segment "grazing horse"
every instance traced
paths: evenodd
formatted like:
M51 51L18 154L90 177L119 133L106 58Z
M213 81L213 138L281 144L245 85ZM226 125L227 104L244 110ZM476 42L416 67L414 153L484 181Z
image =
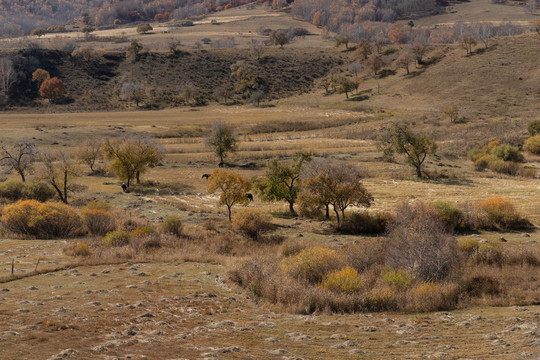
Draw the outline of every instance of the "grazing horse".
M223 168L224 164L223 160L222 162L221 160L218 164L219 169L220 168Z
M210 179L208 178L212 175L210 174L208 174L206 173L202 175L202 178Z
M253 195L250 193L246 193L245 195L247 199L251 202L253 202Z
M125 194L127 191L127 185L124 183L122 183L121 188L122 186L122 190Z

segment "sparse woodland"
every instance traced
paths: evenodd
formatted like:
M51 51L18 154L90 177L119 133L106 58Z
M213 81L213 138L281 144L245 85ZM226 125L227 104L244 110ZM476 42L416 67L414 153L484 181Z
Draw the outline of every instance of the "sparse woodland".
M440 357L535 357L538 350L538 297L540 286L539 210L540 138L537 29L511 22L457 22L434 27L414 24L431 15L454 11L438 1L260 1L245 8L271 19L288 13L296 18L292 26L266 26L242 32L250 40L202 35L195 39L178 32L157 48L150 47L163 23L198 18L244 6L251 1L124 1L2 3L6 11L0 22L6 36L81 20L89 29L75 41L56 48L37 31L33 42L0 53L0 239L0 324L0 341L18 336L54 358L90 358L107 354L147 354L149 348L159 357L211 358L232 353L255 358L293 356L353 359L365 354L378 359L414 351L420 357L441 349ZM100 35L91 35L101 27L136 22L132 35L124 35L115 52L98 48ZM239 25L213 22L191 26L218 31ZM15 341L7 341L5 351L12 357L22 352ZM327 47L302 47L315 37ZM532 0L521 5L534 13Z

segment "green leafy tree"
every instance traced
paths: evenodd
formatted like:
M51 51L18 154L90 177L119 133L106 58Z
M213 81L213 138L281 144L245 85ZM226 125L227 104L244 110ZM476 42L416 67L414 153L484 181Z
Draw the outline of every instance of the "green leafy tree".
M226 205L228 210L228 218L231 222L232 207L236 204L241 203L245 204L249 201L245 194L251 189L251 183L249 180L242 176L229 171L221 170L214 171L209 179L208 192L212 194L219 190L220 192L219 205Z
M390 156L394 153L396 153L404 155L408 164L414 168L419 179L423 176L422 167L428 155L436 154L437 146L433 139L424 134L416 133L409 129L407 124L402 123L400 124L396 123L383 135L379 138L379 145L386 156Z
M238 143L237 137L232 128L227 126L220 118L213 123L210 134L206 140L206 144L213 149L214 153L219 157L222 163L227 155L227 153L236 151Z
M305 154L300 154L294 164L288 165L275 159L269 162L265 178L256 183L256 187L261 194L264 201L286 201L289 205L289 209L291 214L295 215L294 205L298 196L300 189L300 181L302 165L303 165L305 161L309 160L309 156Z
M107 139L104 144L104 150L106 157L112 161L111 166L118 177L122 180L127 182L128 189L133 178L140 184L140 174L145 172L150 168L157 166L163 159L163 151L154 140L146 136L140 135L132 135L116 139Z

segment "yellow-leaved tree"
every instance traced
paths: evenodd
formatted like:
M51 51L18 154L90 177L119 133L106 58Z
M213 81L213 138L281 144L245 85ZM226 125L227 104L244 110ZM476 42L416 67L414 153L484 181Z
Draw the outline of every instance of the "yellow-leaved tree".
M238 203L247 203L248 201L246 194L251 188L251 183L249 180L242 176L229 171L220 170L216 170L211 176L209 180L208 189L208 193L214 193L219 190L220 192L219 205L226 205L228 210L228 216L230 222L231 220L231 210L233 206Z

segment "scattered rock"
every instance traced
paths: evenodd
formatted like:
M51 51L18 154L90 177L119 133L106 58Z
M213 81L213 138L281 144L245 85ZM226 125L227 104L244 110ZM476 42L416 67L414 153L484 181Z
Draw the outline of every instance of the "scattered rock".
M28 290L38 290L38 288L34 286L31 286L26 289Z
M100 272L103 274L109 274L110 272L110 270L109 269L105 269Z
M360 349L353 349L349 351L349 354L354 355L361 355L365 354L365 351Z
M79 353L76 350L72 349L67 349L60 352L60 353L49 358L49 360L57 360L68 359L75 355Z
M281 355L289 353L287 350L283 349L276 349L275 350L271 350L267 351L271 354L276 355Z
M270 337L263 340L266 342L274 343L279 342L279 339L278 339L274 337Z
M18 309L17 312L22 313L28 313L31 311L27 309Z

